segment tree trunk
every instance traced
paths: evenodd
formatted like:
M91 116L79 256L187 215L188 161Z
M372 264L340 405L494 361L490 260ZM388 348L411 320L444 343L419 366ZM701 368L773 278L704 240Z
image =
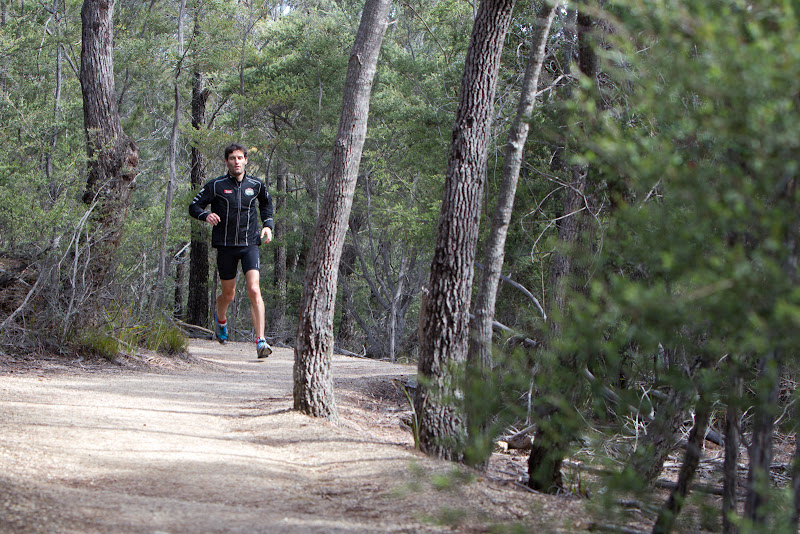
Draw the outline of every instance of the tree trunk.
M504 247L512 213L515 194L525 146L529 130L529 121L535 104L538 82L545 56L545 51L551 25L557 8L543 3L536 16L536 32L531 44L531 53L526 67L517 114L511 128L505 154L504 171L492 222L492 228L486 243L485 266L474 309L473 333L470 343L469 361L471 365L490 368L492 364L491 351L494 313L497 293L504 257Z
M766 508L770 486L770 471L773 455L772 445L775 419L773 411L777 405L778 389L779 384L778 359L775 351L763 356L759 362L759 377L756 387L757 395L753 412L753 426L752 435L749 451L749 468L747 480L747 494L745 504L745 517L753 523L755 530L759 529L758 525L764 525L766 517Z
M184 317L183 293L185 254L185 241L176 247L178 250L176 260L175 280L173 308L173 317L180 319Z
M343 252L339 268L339 275L341 279L341 314L338 332L338 338L340 345L353 351L352 342L355 336L354 297L350 278L354 272L353 268L356 258L356 249L354 245L347 243L343 247Z
M571 165L567 167L570 177L569 182L565 188L561 214L558 225L558 241L566 246L554 253L551 272L551 287L553 288L552 309L563 311L566 305L566 295L570 277L575 275L572 259L573 252L569 249L580 242L585 220L584 213L587 203L585 196L586 184L589 168L585 165ZM577 32L577 41L578 45L577 64L581 72L596 83L598 72L598 62L591 36L593 25L592 18L581 11L570 15L571 20L567 26L571 26L574 22ZM571 45L566 46L565 55L566 74L570 72L574 50ZM553 334L558 335L560 328L558 324L552 323ZM568 85L567 95L571 97L571 89ZM598 102L598 110L603 108L602 102ZM567 35L567 41L571 43L573 39Z
M279 160L277 164L275 206L275 227L273 253L274 257L274 274L273 283L275 290L275 300L270 306L272 317L270 323L275 331L282 336L286 328L287 288L287 246L286 242L288 218L286 214L287 192L287 173L284 163Z
M562 434L557 432L549 434L542 428L538 428L534 438L528 463L529 480L527 486L537 491L548 493L556 493L563 488L563 480L561 469L565 454L562 448L559 437L554 434Z
M723 534L738 534L738 527L733 520L737 515L738 461L739 455L739 426L742 412L736 404L741 396L741 380L736 376L728 402L725 425L723 480L722 525Z
M45 158L45 176L49 183L50 195L50 203L55 202L59 194L57 183L53 179L53 160L58 140L59 122L61 103L63 50L61 42L62 33L61 22L62 15L59 11L60 2L57 0L53 0L52 11L55 24L57 40L56 49L55 84L53 112L53 127L51 135L49 149L46 153ZM44 208L49 209L49 205Z
M400 303L404 288L404 282L408 260L404 252L401 252L401 256L400 269L398 275L398 280L391 298L388 329L389 341L389 356L392 363L396 361L397 343L399 335L399 323L401 323L400 312Z
M558 240L561 246L554 252L551 267L551 286L552 290L551 309L563 312L566 308L567 290L571 281L577 277L572 259L575 253L573 249L580 248L584 226L583 212L586 205L585 194L588 167L584 165L568 165L569 182L564 189L563 212L559 218L558 229ZM529 460L530 487L555 488L560 487L560 473L554 473L554 467L562 463L572 437L562 432L542 433L539 445L546 453L540 456L546 462L541 465L537 464L539 457L532 455ZM565 48L565 72L570 73L573 53L571 29L573 19L577 21L578 35L578 66L583 73L592 79L596 78L597 61L590 39L591 19L583 14L570 12L568 16L569 21L565 30L567 46ZM560 323L551 320L550 328L551 336L557 338L561 332ZM554 419L573 417L556 409L550 417ZM568 398L573 397L572 406L578 402L574 397L578 393L574 390L562 392ZM547 426L558 428L565 426L556 421L550 421ZM552 473L557 477L551 480L539 478ZM564 367L568 370L573 363L563 362ZM573 368L576 377L580 375L580 369ZM563 156L559 154L553 159L558 160ZM568 85L567 94L571 94L571 89ZM567 150L566 143L563 151Z
M694 424L688 438L687 447L683 463L680 470L677 486L672 491L665 505L660 511L652 532L654 534L667 534L671 532L688 494L689 487L699 465L702 454L702 447L711 414L711 405L701 394L697 407Z
M180 60L174 74L173 91L174 102L173 119L170 137L169 152L169 174L167 182L162 239L159 257L158 286L155 299L156 305L160 305L161 297L164 293L164 285L167 269L167 242L171 224L171 213L174 194L174 185L177 179L177 146L180 122L181 106L182 101L179 81L183 56L183 19L185 11L186 0L180 1L177 24L178 28L179 54Z
M480 209L487 169L487 154L497 77L506 32L511 22L514 0L484 0L478 9L465 61L456 120L453 129L440 219L427 293L422 299L419 330L420 348L418 370L420 377L415 399L415 407L418 419L421 450L433 455L454 460L462 460L465 429L462 410L453 401L462 395L452 369L466 362L469 333L469 311L480 217Z
M209 317L209 293L208 232L204 223L191 219L191 239L189 281L187 305L187 323L203 326L208 325ZM204 86L204 78L199 69L195 69L193 76L192 95L192 125L195 130L199 130L205 125L206 103L208 96L208 91ZM191 166L190 173L192 189L197 191L206 181L206 164L205 157L199 147L193 143L191 147ZM200 15L196 13L194 34L199 32L199 19Z
M333 322L338 270L366 133L370 95L380 48L387 25L387 18L391 0L366 0L361 21L351 54L345 84L341 117L334 148L330 174L308 257L298 324L294 372L294 408L308 415L337 419L330 364L334 344L333 333Z
M135 142L123 132L117 107L113 70L113 18L114 0L85 0L81 9L82 27L82 41L80 77L84 108L84 122L87 138L88 176L83 198L86 204L95 205L92 215L92 220L96 228L93 238L92 248L94 256L90 266L90 289L98 289L102 284L113 263L113 256L120 242L133 182L139 162L139 149Z
M472 332L469 345L468 364L473 370L468 376L482 377L492 366L492 341L496 299L504 258L504 249L513 208L518 179L529 129L529 122L535 103L539 76L544 62L546 46L556 7L543 3L536 16L536 32L532 40L530 56L527 63L516 117L509 133L509 138L506 148L503 175L492 221L492 226L486 245L483 273L474 308L474 317L471 324ZM467 409L470 430L484 431L484 421L470 421L472 410Z

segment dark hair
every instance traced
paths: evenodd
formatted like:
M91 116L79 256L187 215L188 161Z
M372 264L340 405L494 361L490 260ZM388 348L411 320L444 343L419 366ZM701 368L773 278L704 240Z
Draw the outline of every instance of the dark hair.
M242 151L244 156L247 157L247 149L243 146L237 143L232 143L225 148L224 153L224 159L227 160L230 154L234 151L238 150Z

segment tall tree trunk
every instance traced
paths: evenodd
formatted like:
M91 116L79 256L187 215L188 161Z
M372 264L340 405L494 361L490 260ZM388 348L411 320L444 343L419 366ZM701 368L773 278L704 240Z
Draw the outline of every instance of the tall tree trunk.
M189 281L187 304L187 323L204 326L208 324L209 318L209 291L208 282L209 274L208 251L208 232L204 224L191 218L191 237ZM195 130L199 130L205 125L206 103L208 96L208 91L204 86L204 77L197 66L193 74L192 97L192 125ZM190 174L192 189L197 191L206 181L206 164L205 157L199 147L194 142L191 147L191 165ZM200 10L196 10L194 34L199 34Z
M487 169L487 154L497 77L505 36L512 18L514 0L484 0L478 9L465 61L456 120L453 129L439 225L427 293L422 299L419 334L420 344L418 371L420 378L415 399L415 408L418 418L420 446L427 453L456 461L462 459L465 428L462 410L454 402L461 394L452 368L466 363L469 333L469 311L480 217L480 209Z
M741 411L737 403L741 397L741 379L734 374L734 383L729 395L725 421L724 444L723 485L722 520L722 528L723 534L738 534L738 527L733 519L737 516L737 497L739 449L740 443L739 428L741 417Z
M496 298L504 259L505 244L512 213L517 184L529 130L529 121L535 104L538 81L544 61L547 41L557 8L543 2L536 15L536 31L531 44L531 52L526 66L517 113L509 133L509 138L506 148L503 175L492 221L492 227L486 244L483 274L476 298L469 345L468 364L472 371L466 375L480 380L492 366L492 345ZM485 422L472 420L472 410L467 408L469 431L485 432ZM483 459L475 459L480 463ZM470 399L466 399L469 406Z
M183 19L185 11L186 0L181 0L178 15L178 54L180 58L175 70L173 86L174 106L173 120L170 137L169 154L169 175L166 188L166 193L162 239L159 258L158 285L154 305L159 306L165 290L164 285L167 268L167 242L171 224L171 212L174 194L174 185L177 179L177 146L180 122L181 98L179 81L183 57Z
M494 314L499 281L504 260L504 248L513 208L518 179L529 129L529 121L535 104L538 82L545 56L546 45L556 8L544 2L536 15L536 31L531 44L531 53L526 66L517 113L509 133L509 138L506 148L503 175L492 221L492 227L487 241L482 280L476 298L470 343L469 362L471 366L489 368L492 364L491 350Z
M403 295L408 260L405 252L401 252L401 260L397 283L391 296L388 325L389 343L389 354L390 360L393 364L396 360L397 344L398 338L401 331L399 328L400 318L400 302Z
M756 387L756 396L753 414L753 425L752 436L749 448L749 467L747 481L747 493L745 503L745 517L751 521L757 531L759 524L763 526L766 518L766 508L770 486L770 469L774 452L772 446L779 381L778 358L776 352L770 352L759 360L759 375Z
M330 362L334 345L333 324L338 268L347 227L366 133L370 95L380 48L387 25L387 18L391 0L366 0L362 17L349 62L339 127L334 147L330 174L308 257L298 324L294 372L294 408L309 415L337 419L337 414L334 400Z
M119 244L127 212L132 185L139 162L139 149L135 142L123 132L117 107L113 70L113 18L114 0L85 0L81 9L82 27L82 41L80 77L84 108L84 122L87 138L88 176L83 201L88 204L95 204L91 219L96 226L92 246L94 256L90 268L90 289L96 289L101 286L113 263L113 256Z
M276 173L275 218L275 230L273 251L274 259L274 275L273 282L275 290L275 302L271 303L271 322L274 330L282 335L286 328L287 290L287 246L286 242L288 218L286 214L287 194L287 172L285 164L278 159Z
M582 165L568 165L569 181L566 185L558 227L558 241L566 246L554 254L551 272L551 285L553 292L551 309L561 311L565 309L568 281L575 271L571 256L573 252L569 249L580 241L585 224L584 212L587 205L585 193L589 167ZM566 33L568 44L565 50L566 75L570 73L574 49L571 43L577 40L577 65L583 75L597 83L598 69L598 61L592 34L594 23L589 15L579 11L569 13ZM557 323L552 323L554 334L558 335L560 328ZM571 86L567 86L567 97L571 97ZM559 154L555 159L563 162L563 155ZM603 109L603 102L597 102L598 109ZM577 37L569 37L574 30Z
M563 212L559 218L558 239L561 246L553 255L551 267L551 286L553 293L551 301L551 310L565 311L566 307L567 290L570 282L576 275L572 257L574 253L573 248L580 244L584 221L583 211L586 206L585 191L589 168L584 165L568 165L569 181L564 191ZM541 488L552 491L561 488L561 474L557 470L561 465L573 436L563 430L568 427L560 421L552 421L540 426L529 460L529 485L533 488ZM572 29L573 21L577 22L578 66L583 74L594 80L597 76L597 61L591 39L592 20L582 13L569 12L566 30L565 64L567 74L571 71L572 58L574 51ZM552 337L558 337L561 332L560 323L551 320L550 328ZM550 417L554 419L575 417L556 409ZM561 391L565 398L575 397L577 391L573 388L569 391ZM563 364L568 370L575 363L566 360ZM581 370L573 367L572 372L578 377ZM562 159L563 155L559 154L555 159ZM568 85L567 94L572 92ZM556 429L550 433L547 428ZM573 399L573 407L578 399Z

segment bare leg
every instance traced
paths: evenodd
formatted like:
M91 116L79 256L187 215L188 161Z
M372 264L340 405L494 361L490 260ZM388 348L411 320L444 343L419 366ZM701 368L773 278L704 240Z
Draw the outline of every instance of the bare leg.
M221 280L221 292L217 297L216 305L217 309L217 319L223 323L227 320L226 313L229 306L234 300L235 296L236 278L228 280Z
M250 308L252 321L256 336L256 339L263 338L265 334L265 308L260 287L260 270L252 269L245 273L246 288L250 302Z

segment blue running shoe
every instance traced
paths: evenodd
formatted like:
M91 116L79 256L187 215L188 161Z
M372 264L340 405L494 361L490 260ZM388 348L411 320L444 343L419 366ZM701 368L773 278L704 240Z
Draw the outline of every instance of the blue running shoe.
M257 353L259 359L266 358L272 353L272 348L267 342L265 338L259 338L257 341Z
M218 322L217 318L217 314L216 311L214 315L215 323L215 332L217 340L222 344L226 342L228 338L227 323L223 325Z

